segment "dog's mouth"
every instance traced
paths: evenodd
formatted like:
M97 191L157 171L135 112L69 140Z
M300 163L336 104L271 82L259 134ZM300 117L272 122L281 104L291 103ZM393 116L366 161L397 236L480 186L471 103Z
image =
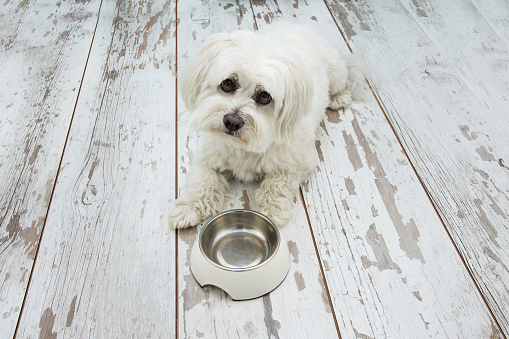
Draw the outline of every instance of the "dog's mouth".
M247 144L249 142L248 141L245 136L240 130L232 132L223 127L215 127L217 128L212 128L210 131L215 134L219 136L222 135L227 135L227 138L230 138L243 144Z
M243 135L240 130L238 131L230 131L226 129L223 129L223 132L229 136L231 136L235 138L236 139L240 140L244 142L246 142L243 137Z

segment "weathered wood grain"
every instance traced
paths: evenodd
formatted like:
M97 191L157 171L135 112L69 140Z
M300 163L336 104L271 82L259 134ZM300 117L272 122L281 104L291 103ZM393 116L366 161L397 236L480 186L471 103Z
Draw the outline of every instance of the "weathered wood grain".
M342 337L502 337L499 326L508 334L507 251L508 183L507 114L509 23L506 0L406 1L327 1L329 10L322 1L181 1L177 3L157 1L25 1L6 0L0 4L0 259L0 337L12 337L22 311L16 337L174 337L177 330L179 337L337 337L337 326ZM182 189L200 137L187 124L189 113L176 98L176 53L180 72L204 39L214 32L241 28L254 30L278 19L307 23L347 51L334 19L363 65L380 106L370 97L345 112L329 112L321 125L316 144L320 165L302 187L302 197L296 197L294 219L282 230L292 253L292 268L282 285L265 297L237 303L216 287L199 288L189 270L189 253L200 227L177 232L167 228L167 212L177 191ZM254 208L251 198L257 185L233 182L231 199L225 208ZM466 272L424 190L428 193L486 299L488 308ZM23 300L36 254L37 258L24 308ZM318 258L307 222L307 208L318 250ZM92 39L93 44L82 88L81 83Z
M376 101L370 96L361 103L355 103L352 108L340 113L329 111L321 126L316 144L320 163L315 172L303 186L303 193L335 310L341 335L345 337L470 337L502 336L497 326L461 261L443 226ZM276 18L288 21L311 22L337 44L343 43L340 33L330 21L328 9L317 1L296 2L290 6L270 1L256 1L253 6L260 27ZM411 103L409 96L398 100ZM350 22L345 19L344 26Z
M403 0L402 4L444 58L446 58L454 73L480 103L479 108L485 107L482 113L486 119L498 122L491 127L497 126L498 130L492 130L491 135L508 135L509 120L507 116L509 109L508 95L509 91L509 48L497 32L468 0L459 0L444 2L432 0L416 2ZM465 140L472 139L472 134L476 131L469 131L469 126L459 126ZM499 209L509 211L509 201L501 198ZM503 177L507 170L503 168L499 171L499 177ZM473 139L482 139L482 136L474 134ZM501 218L507 217L503 212Z
M96 33L54 192L37 259L17 334L21 338L38 336L44 338L62 337L103 338L147 337L166 338L175 336L175 236L167 227L168 206L174 198L175 124L175 3L159 1L103 1Z
M190 271L189 264L191 249L201 226L178 231L179 313L179 337L186 338L212 337L221 338L251 338L274 337L289 338L310 337L329 338L338 336L329 301L301 199L296 196L294 217L290 223L281 229L292 254L292 262L290 270L286 278L280 286L269 294L257 299L246 301L234 301L219 288L208 286L201 288L194 279ZM216 32L243 29L253 30L255 26L250 6L247 1L233 2L221 2L220 8L216 2L210 2L205 5L198 1L179 2L178 49L178 63L179 75L186 66L187 62L207 36ZM178 148L179 192L183 189L186 176L192 159L198 148L199 136L188 124L189 113L179 99L178 140ZM231 197L224 209L242 208L256 209L252 202L257 183L246 184L233 181Z
M374 90L416 170L446 226L454 242L504 333L509 335L509 295L506 281L509 281L509 236L507 229L509 210L508 168L509 120L506 110L507 65L498 63L508 60L507 47L497 33L488 28L481 18L474 19L479 13L467 2L447 2L456 7L430 2L418 2L412 9L414 18L400 2L351 2L329 1L330 7L355 52L363 54L366 70ZM441 33L442 27L458 26L449 33ZM459 39L466 31L471 33L463 39ZM431 19L424 18L428 12Z
M53 4L43 1L5 1L0 7L0 337L12 337L18 320L44 223L54 183L78 93L95 27L99 8L99 2Z
M475 7L478 12L497 35L499 39L503 40L507 48L509 48L509 2L502 0L488 0L484 1L480 0L470 0Z

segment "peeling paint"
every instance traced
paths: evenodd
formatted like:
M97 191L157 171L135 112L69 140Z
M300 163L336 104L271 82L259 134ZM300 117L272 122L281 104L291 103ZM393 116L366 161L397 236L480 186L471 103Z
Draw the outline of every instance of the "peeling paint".
M417 300L422 301L422 297L420 295L419 291L416 291L412 292L412 293Z
M318 276L318 281L321 287L321 298L324 305L327 313L332 313L331 307L328 295L323 278L321 273L319 271Z
M355 185L353 180L349 177L345 178L344 179L345 185L348 191L349 195L357 195L357 193L355 191Z
M39 325L40 329L39 336L40 339L56 339L57 337L57 333L53 332L53 328L55 319L55 315L53 312L51 308L47 308L43 313L40 320Z
M241 203L242 201L243 209L250 210L250 201L249 196L246 190L244 188L242 192L242 197L240 199Z
M350 162L353 166L355 171L363 167L363 164L359 154L357 150L357 146L352 136L343 131L343 137L346 143L346 148L348 156Z
M347 199L342 199L342 203L345 210L348 211L350 210L350 208L347 201L345 200Z
M500 216L504 219L507 219L507 215L504 212L498 205L495 200L492 196L488 195L488 198L491 202L490 206L496 214Z
M469 132L469 126L465 125L460 125L459 128L461 131L464 137L469 141L471 141L477 139L477 134L474 132L470 133L472 134L468 134Z
M293 262L296 264L300 263L299 262L299 254L300 252L298 248L296 243L292 241L287 241L287 242L289 249L290 252L293 258Z
M305 192L309 193L309 183L307 180L306 182L304 182L300 185L304 188Z
M143 205L141 210L140 217L142 219L143 219L145 210L146 202L147 204L146 200L143 200L142 205Z
M29 165L34 165L32 164L36 161L39 152L42 147L41 145L37 145L33 151L30 157L29 161Z
M356 328L352 327L354 331L355 335L355 338L358 339L374 339L374 337L371 337L365 334L361 333L356 330Z
M189 274L184 276L185 288L182 293L183 301L183 307L185 312L192 310L195 306L200 304L204 301L208 300L210 296L210 293L208 289L200 287L199 285L191 274Z
M430 323L426 321L425 322L424 316L420 313L419 312L420 317L424 324L427 330L428 328L429 330L429 325Z
M324 131L328 137L330 136L327 129L325 125L325 123L323 120L320 122L320 126Z
M262 297L263 301L264 309L264 320L267 332L268 338L270 338L274 337L278 339L279 339L279 334L278 332L281 327L281 323L273 318L272 301L271 303L270 295L268 294Z
M17 238L16 237L21 230L20 222L20 215L18 214L14 214L11 218L6 228L9 234L8 238L11 239Z
M483 203L481 199L475 199L474 202L478 210L477 215L479 219L481 225L489 237L493 244L494 244L499 248L501 247L500 246L497 241L498 235L498 233L496 229L493 225L488 217L482 207Z
M373 204L371 208L372 214L373 217L377 217L378 215L378 211Z
M114 81L116 80L119 74L120 73L116 70L112 70L104 73L103 81L109 80Z
M489 338L492 339L497 338L501 338L503 335L502 331L500 329L497 324L492 321L491 324L492 333L491 334Z
M491 153L487 150L485 146L482 146L478 148L477 147L476 151L480 156L483 161L489 161L487 162L496 161L495 158L492 153Z
M324 162L324 159L323 154L321 148L321 142L319 140L315 140L315 146L317 150L320 162Z
M31 226L24 229L22 233L24 240L25 252L30 259L34 260L37 252L37 248L39 243L40 235L37 230L41 230L44 224L45 218L43 217L39 217L38 220L33 220Z
M483 248L483 252L489 257L500 265L505 271L509 273L509 269L505 264L489 247L485 246Z
M418 245L418 241L420 234L414 220L410 219L408 223L403 223L403 218L396 205L395 195L398 188L390 183L382 166L378 159L377 154L372 151L366 138L362 131L356 118L353 119L352 124L358 140L364 151L366 160L369 166L373 171L376 178L375 182L383 202L397 232L399 236L400 247L406 254L409 258L421 260L421 262L425 263L423 255ZM355 114L359 113L352 109Z
M375 224L371 224L366 235L366 242L370 245L374 255L375 255L376 261L370 261L366 256L362 256L361 258L364 268L367 268L371 266L375 266L381 271L390 269L391 270L396 270L396 272L400 274L402 272L399 266L392 261L388 248L382 235L377 232L376 229Z
M76 305L77 296L73 296L75 297L72 299L69 311L67 315L66 323L66 327L70 327L74 318Z
M326 111L327 121L331 123L337 124L341 122L340 116L338 111L327 109Z
M306 288L305 283L303 276L300 272L296 271L294 275L295 283L296 281L297 288L299 292L305 289Z
M237 24L240 26L242 23L244 16L247 12L248 11L246 7L244 5L240 5L239 2L239 0L236 1L238 6L237 11Z
M428 16L425 10L421 7L421 3L417 0L412 0L413 5L414 3L415 9L417 16L422 17L428 17Z
M96 168L99 164L99 159L96 159L92 164L91 168L89 172L88 178L90 181Z

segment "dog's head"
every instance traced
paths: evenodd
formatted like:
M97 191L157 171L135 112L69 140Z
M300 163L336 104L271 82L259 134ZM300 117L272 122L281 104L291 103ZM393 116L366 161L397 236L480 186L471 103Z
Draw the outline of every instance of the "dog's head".
M300 132L294 129L295 125L309 109L313 94L311 75L307 74L301 60L287 48L267 36L247 31L240 31L232 33L219 33L208 38L188 66L182 78L181 94L186 106L193 111L190 124L197 130L210 132L222 138L230 138L231 142L251 152L264 152L273 144L291 142L293 135Z

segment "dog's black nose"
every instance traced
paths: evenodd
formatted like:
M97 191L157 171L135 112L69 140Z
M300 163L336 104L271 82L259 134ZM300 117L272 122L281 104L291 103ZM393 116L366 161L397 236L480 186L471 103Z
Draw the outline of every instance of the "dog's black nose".
M238 130L243 126L244 122L240 115L236 113L231 113L233 114L228 114L224 116L223 121L225 127L229 133L232 133Z

